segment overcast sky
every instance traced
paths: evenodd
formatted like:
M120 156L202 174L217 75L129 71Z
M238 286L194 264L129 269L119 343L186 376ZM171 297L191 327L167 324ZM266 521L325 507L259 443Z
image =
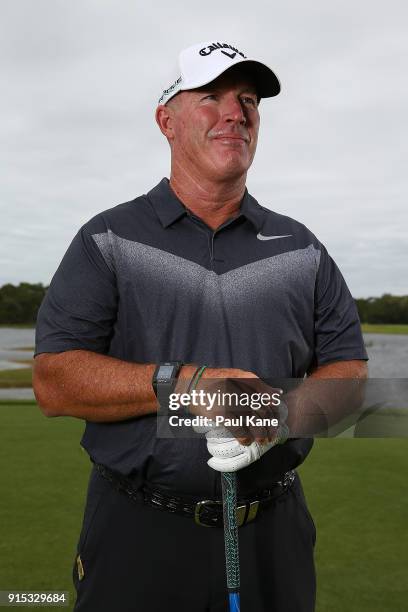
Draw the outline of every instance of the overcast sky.
M197 42L208 40L232 43L246 54L262 59L274 69L282 82L282 92L277 98L261 101L261 132L256 158L248 176L248 188L261 204L302 221L323 241L341 269L355 298L385 293L408 294L408 207L407 151L408 67L407 4L402 0L366 0L262 1L142 2L118 0L0 0L0 63L3 83L0 99L0 204L1 210L0 283L28 281L48 284L67 247L79 227L96 213L146 192L169 172L169 150L154 121L154 109L162 89L171 83L179 50Z

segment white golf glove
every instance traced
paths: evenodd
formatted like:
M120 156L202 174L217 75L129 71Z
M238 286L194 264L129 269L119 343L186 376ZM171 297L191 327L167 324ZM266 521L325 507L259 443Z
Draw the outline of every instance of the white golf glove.
M209 452L212 456L207 462L210 467L217 471L224 472L235 472L252 464L275 445L284 443L288 439L289 431L285 422L288 414L287 406L283 402L279 408L280 416L283 420L278 428L276 437L273 441L262 444L256 441L247 446L240 443L225 426L215 426L213 422L209 418L208 425L202 426L194 426L195 433L205 434L207 441L207 447Z
M262 444L256 441L252 442L249 446L242 445L235 437L231 437L230 432L224 427L215 427L208 430L206 434L208 452L213 456L207 462L210 467L217 471L224 472L235 472L248 466L259 459L263 454L282 441L278 436L274 441Z

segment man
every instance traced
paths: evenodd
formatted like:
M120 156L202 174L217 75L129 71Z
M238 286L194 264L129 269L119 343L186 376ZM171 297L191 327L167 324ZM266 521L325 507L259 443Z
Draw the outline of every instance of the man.
M197 384L197 389L215 379L302 378L307 372L314 378L356 378L365 376L365 352L354 303L340 273L323 246L302 224L260 206L245 188L247 172L255 155L259 126L259 99L278 95L281 85L272 70L228 43L207 43L192 46L180 54L178 77L160 98L155 118L171 149L171 174L146 195L98 214L81 228L61 262L38 315L34 384L37 400L47 416L73 416L87 421L82 443L94 463L74 568L78 612L227 611L223 534L217 505L204 500L219 500L223 457L210 457L205 440L157 436L157 394L162 405L168 400L170 391ZM244 438L234 440L232 456L237 458L238 496L244 511L240 536L242 609L254 612L312 612L315 600L315 576L313 558L315 531L295 468L306 458L313 441L293 438L281 445L264 445Z

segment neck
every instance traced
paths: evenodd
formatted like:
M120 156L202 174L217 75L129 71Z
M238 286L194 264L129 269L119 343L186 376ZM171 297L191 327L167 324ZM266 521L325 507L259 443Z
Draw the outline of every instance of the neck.
M182 169L172 167L170 182L170 186L181 202L193 213L214 230L230 218L236 216L239 212L240 204L245 192L245 187L246 173L242 176L217 182L213 180L209 180L204 177L197 178L187 173Z

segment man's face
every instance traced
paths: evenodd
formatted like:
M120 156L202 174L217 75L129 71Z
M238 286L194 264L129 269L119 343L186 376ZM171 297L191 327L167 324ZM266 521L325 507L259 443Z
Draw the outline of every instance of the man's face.
M209 84L198 89L179 93L169 104L173 113L173 128L170 140L173 164L183 164L183 169L213 180L222 180L240 177L246 173L252 162L256 149L260 118L259 118L257 94L253 81L241 71L231 70Z

